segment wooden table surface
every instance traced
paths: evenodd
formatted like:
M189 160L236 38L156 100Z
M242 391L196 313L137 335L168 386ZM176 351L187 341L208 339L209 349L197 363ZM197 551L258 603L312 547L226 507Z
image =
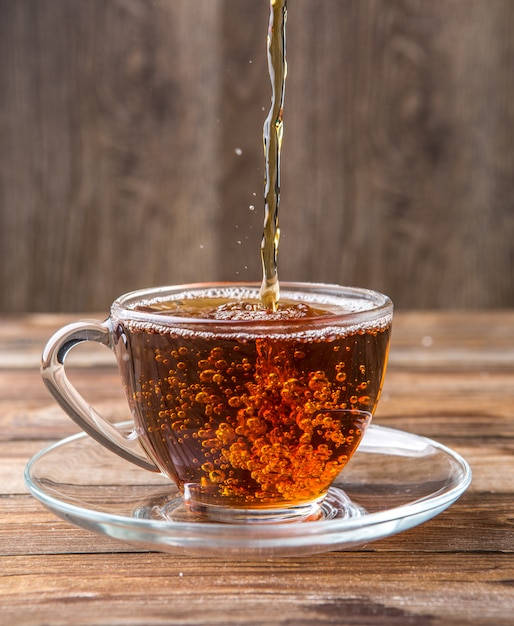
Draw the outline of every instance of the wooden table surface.
M396 313L389 369L375 423L431 437L453 448L467 459L473 470L472 486L452 507L426 524L349 552L333 552L310 557L251 561L205 560L167 554L146 552L75 527L54 516L29 495L23 481L23 468L30 457L49 443L75 432L76 428L50 398L39 377L39 358L46 339L71 316L41 315L0 318L0 624L110 625L115 624L297 625L352 624L411 625L470 624L499 625L514 624L514 312ZM127 416L111 353L100 346L97 350L77 349L70 373L83 393L102 411L115 419Z

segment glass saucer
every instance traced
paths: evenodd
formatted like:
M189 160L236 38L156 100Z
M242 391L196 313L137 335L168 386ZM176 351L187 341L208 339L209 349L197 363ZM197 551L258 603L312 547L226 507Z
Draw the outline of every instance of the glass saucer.
M210 523L198 520L184 510L177 488L165 477L140 469L115 455L83 433L65 439L41 451L30 460L25 471L25 479L31 493L58 516L83 528L147 549L199 557L244 558L262 558L305 555L351 548L404 531L426 521L445 510L464 492L471 482L471 471L466 461L452 450L432 440L402 431L371 425L353 458L336 480L325 501L322 516L316 519L287 523Z

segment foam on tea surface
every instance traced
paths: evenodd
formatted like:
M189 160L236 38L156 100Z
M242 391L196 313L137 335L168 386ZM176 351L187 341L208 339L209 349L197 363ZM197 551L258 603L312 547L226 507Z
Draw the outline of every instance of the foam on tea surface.
M315 308L303 302L282 301L274 311L263 307L258 300L231 300L227 302L225 298L213 297L206 296L185 300L162 300L136 305L134 310L163 316L167 315L181 317L231 321L289 321L318 318L334 314L334 310L323 308Z
M256 303L242 302L231 302L218 307L208 316L214 319L223 320L238 320L259 321L282 320L288 321L304 319L329 315L330 311L315 309L304 303L294 303L286 304L283 302L273 311L267 309L263 309L261 305Z

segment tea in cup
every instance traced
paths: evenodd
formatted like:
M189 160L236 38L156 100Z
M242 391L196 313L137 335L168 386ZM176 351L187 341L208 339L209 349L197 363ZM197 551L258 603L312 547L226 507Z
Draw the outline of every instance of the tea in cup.
M262 308L257 284L216 283L144 289L117 298L106 321L75 322L57 332L44 350L42 372L46 384L60 405L86 432L113 451L144 468L163 473L178 485L187 509L204 521L241 522L294 521L316 516L331 485L356 450L377 406L386 368L393 308L390 298L370 290L309 283L281 283L281 299L275 312ZM135 426L128 435L98 415L70 384L63 367L69 349L85 341L95 341L110 347L115 354Z

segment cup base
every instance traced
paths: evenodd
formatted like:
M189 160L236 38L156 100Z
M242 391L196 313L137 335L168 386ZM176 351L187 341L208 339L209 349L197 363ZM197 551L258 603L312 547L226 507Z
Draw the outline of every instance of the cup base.
M242 509L244 508L230 508L191 501L185 502L185 507L189 510L191 514L204 521L212 522L239 524L252 524L256 523L260 524L271 523L288 523L302 521L313 521L319 519L322 515L322 511L321 506L324 498L318 500L300 505L288 507Z
M134 514L136 518L150 519L178 523L220 523L233 524L308 523L323 520L357 518L367 514L364 509L350 500L344 491L336 487L331 487L325 497L318 500L294 507L271 509L231 509L224 507L187 502L181 497L174 497L169 499L164 496L153 501L145 503L138 507Z

